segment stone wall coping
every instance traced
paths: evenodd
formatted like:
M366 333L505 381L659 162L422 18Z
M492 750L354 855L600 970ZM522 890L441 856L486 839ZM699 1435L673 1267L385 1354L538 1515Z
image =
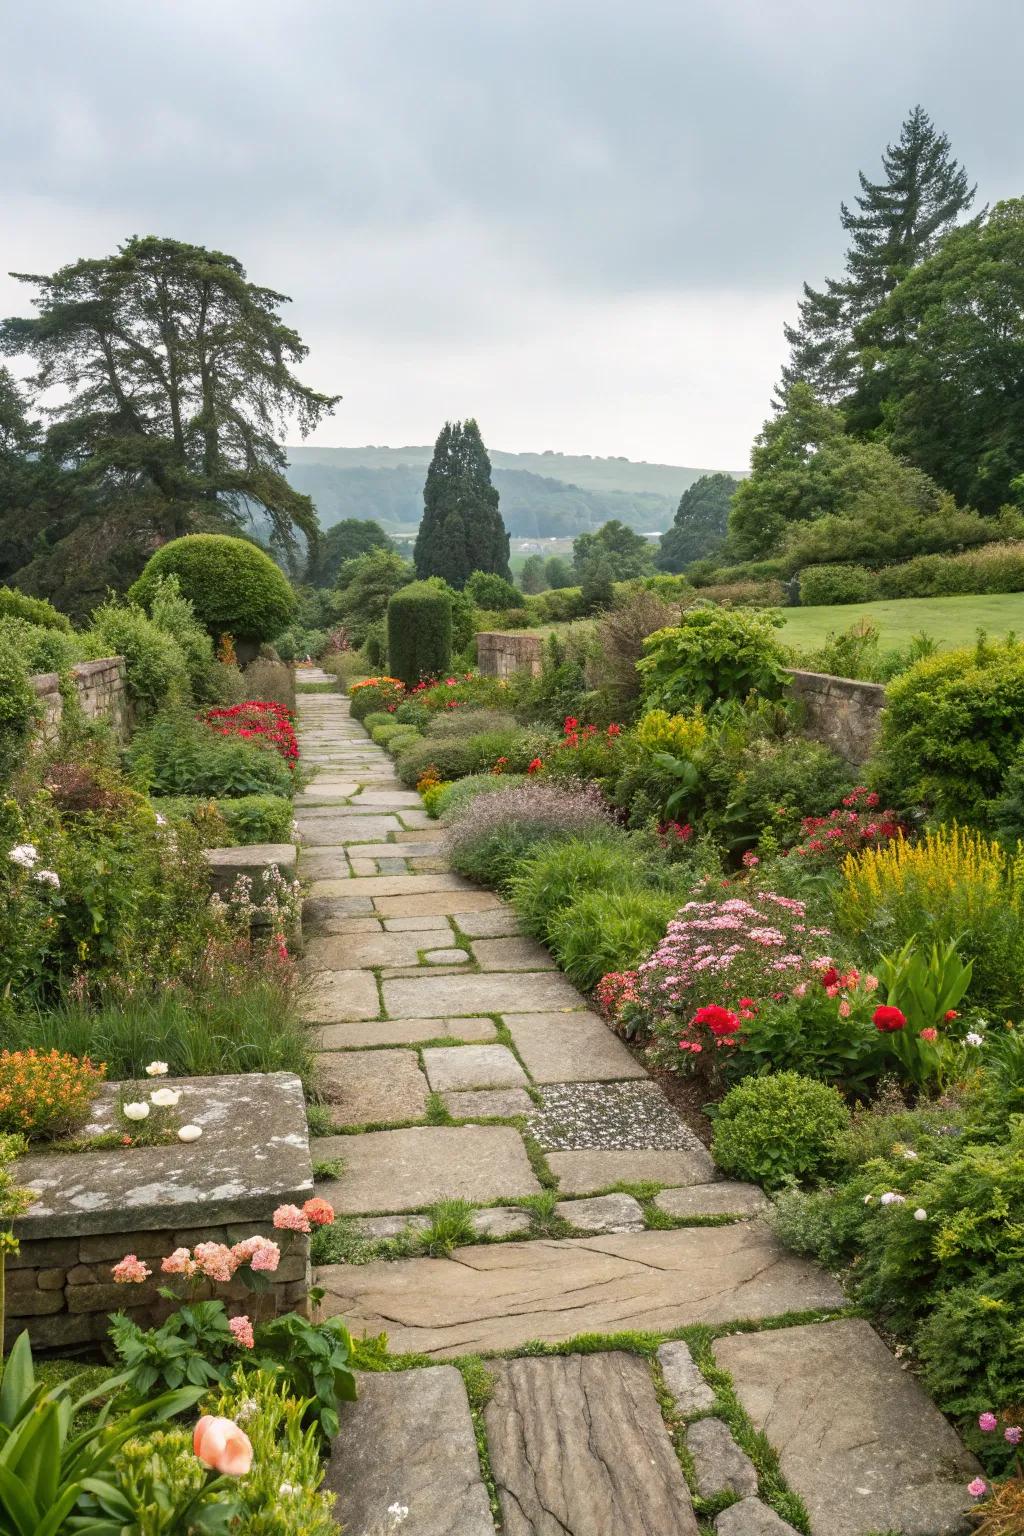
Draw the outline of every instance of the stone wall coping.
M826 685L832 690L857 695L884 703L886 694L885 685L831 674L825 674L799 669L788 669L790 675L796 683L802 680L818 685Z
M254 844L213 848L205 850L206 860L212 869L249 870L260 870L275 865L283 871L293 871L297 861L297 851L295 843L280 844Z
M113 1110L119 1095L143 1100L154 1087L170 1086L182 1089L176 1124L198 1124L204 1133L197 1142L66 1154L33 1150L15 1165L16 1182L38 1191L37 1201L14 1225L15 1235L24 1240L195 1227L263 1219L279 1204L301 1204L314 1190L302 1083L295 1074L279 1072L197 1078L158 1078L139 1083L104 1084L84 1134L96 1134L115 1123Z
M44 674L31 674L28 679L30 685L37 695L43 695L58 690L60 682L60 676L56 673L48 673Z

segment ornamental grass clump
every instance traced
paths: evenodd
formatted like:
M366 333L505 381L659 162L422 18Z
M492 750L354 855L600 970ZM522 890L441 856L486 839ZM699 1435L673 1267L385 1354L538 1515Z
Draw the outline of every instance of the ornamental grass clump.
M0 1054L0 1132L21 1134L31 1139L48 1139L69 1135L85 1122L106 1070L104 1065L94 1065L87 1055L81 1059L54 1049L45 1052L31 1048L21 1051L3 1050Z

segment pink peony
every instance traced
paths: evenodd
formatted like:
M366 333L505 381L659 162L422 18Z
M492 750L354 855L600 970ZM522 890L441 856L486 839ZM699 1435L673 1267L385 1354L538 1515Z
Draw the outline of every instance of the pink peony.
M273 1226L278 1229L290 1230L308 1234L311 1230L309 1220L305 1213L293 1204L284 1204L275 1209L273 1216Z
M241 1346L248 1349L254 1348L254 1334L252 1324L248 1316L240 1315L229 1320L229 1328L236 1342Z
M112 1268L112 1275L115 1283L122 1284L128 1283L135 1284L140 1284L149 1278L152 1273L151 1269L133 1253L129 1253Z
M987 1492L987 1485L983 1479L979 1477L973 1480L967 1486L967 1491L973 1498L979 1498Z

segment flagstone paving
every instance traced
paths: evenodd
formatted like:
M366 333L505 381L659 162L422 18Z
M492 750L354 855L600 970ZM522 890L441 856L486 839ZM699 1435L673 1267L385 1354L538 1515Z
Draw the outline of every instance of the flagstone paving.
M522 929L508 904L449 872L441 855L441 832L335 693L300 694L303 759L319 772L296 799L306 943L302 1005L315 1045L322 1113L338 1132L313 1139L314 1161L341 1168L316 1186L365 1241L434 1244L431 1209L446 1198L465 1202L464 1242L447 1257L407 1257L320 1266L323 1315L341 1315L357 1333L388 1333L391 1350L436 1359L482 1354L491 1385L471 1406L462 1372L441 1364L361 1377L359 1402L345 1407L327 1476L349 1535L518 1536L696 1536L698 1518L718 1536L786 1536L794 1529L771 1508L734 1422L678 1332L696 1324L712 1327L715 1364L731 1374L740 1404L779 1453L783 1476L809 1509L811 1536L951 1536L962 1528L973 1459L866 1322L836 1316L846 1298L825 1270L781 1248L762 1218L767 1203L760 1189L719 1178L709 1154L639 1063ZM618 1345L545 1357L536 1351L576 1336L662 1335L656 1359ZM813 1321L784 1326L793 1312Z

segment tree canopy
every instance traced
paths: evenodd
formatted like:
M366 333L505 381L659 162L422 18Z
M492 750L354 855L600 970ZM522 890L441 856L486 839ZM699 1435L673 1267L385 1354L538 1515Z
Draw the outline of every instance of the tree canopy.
M661 537L657 563L660 569L678 574L690 563L716 553L725 539L731 502L739 481L729 474L718 472L701 476L683 492L672 525Z
M378 523L372 520L343 519L324 532L310 550L305 576L306 581L315 587L324 588L333 586L343 565L348 561L375 548L393 549L392 541Z
M420 578L438 576L460 591L474 571L493 572L510 581L509 556L509 537L499 510L499 496L491 481L490 461L475 419L445 423L438 437L424 487L424 512L414 547L415 571Z
M615 580L628 580L647 574L653 569L654 553L652 542L614 518L595 532L582 534L575 539L573 545L573 565L577 580L582 582L585 578L588 566L597 559L609 561Z

